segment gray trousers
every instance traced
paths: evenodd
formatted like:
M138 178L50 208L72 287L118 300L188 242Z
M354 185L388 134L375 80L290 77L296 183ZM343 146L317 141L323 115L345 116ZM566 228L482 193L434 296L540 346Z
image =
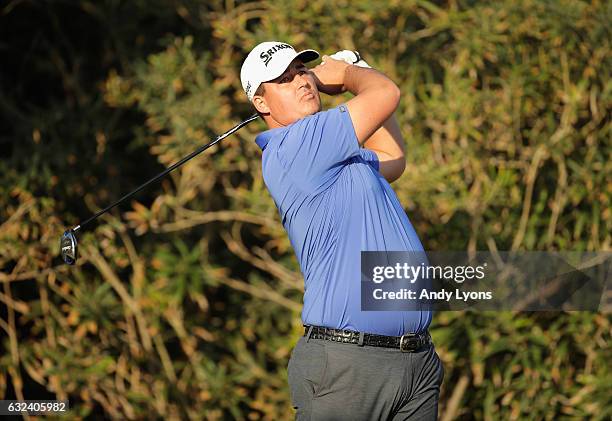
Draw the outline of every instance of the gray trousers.
M393 420L436 420L440 388L444 375L443 367L433 345L416 353L404 353L394 349L346 344L301 337L292 353L288 366L288 375L292 404L297 411L296 420L348 420L352 421Z

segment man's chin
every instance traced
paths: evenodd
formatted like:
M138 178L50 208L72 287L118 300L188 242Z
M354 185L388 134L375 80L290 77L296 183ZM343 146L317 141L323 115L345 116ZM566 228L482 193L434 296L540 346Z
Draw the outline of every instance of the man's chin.
M291 120L292 121L287 121L285 125L293 124L295 122L301 119L314 114L320 111L322 111L322 106L320 102L316 102L316 103L313 102L312 104L308 104L308 106L302 107L298 115Z
M311 106L309 107L308 108L309 112L308 115L311 115L316 113L322 110L322 106L320 102L321 101L313 101Z

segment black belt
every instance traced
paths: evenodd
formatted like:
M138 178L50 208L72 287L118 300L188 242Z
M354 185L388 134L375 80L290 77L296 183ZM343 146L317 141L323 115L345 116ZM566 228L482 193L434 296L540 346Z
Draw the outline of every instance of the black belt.
M432 341L428 331L422 332L417 334L413 333L405 334L401 336L389 336L365 333L348 330L343 330L324 327L304 325L305 331L304 336L311 339L319 339L343 343L356 344L362 346L370 346L400 349L403 352L414 352L431 345Z

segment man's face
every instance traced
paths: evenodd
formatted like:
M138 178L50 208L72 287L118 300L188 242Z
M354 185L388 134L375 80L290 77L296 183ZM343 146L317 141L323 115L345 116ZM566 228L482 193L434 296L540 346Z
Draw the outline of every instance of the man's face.
M271 128L288 125L302 118L315 113L321 110L321 102L314 76L299 59L294 59L282 75L272 81L264 83L264 96L255 96L253 101L257 109L264 114L270 113L266 120Z

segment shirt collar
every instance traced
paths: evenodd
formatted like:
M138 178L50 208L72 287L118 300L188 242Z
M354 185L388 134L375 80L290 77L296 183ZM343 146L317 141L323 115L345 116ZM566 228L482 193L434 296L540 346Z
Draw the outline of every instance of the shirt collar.
M281 130L285 129L285 127L277 127L279 128L270 129L261 133L256 137L255 141L259 147L263 150L265 149L267 145L271 138Z

